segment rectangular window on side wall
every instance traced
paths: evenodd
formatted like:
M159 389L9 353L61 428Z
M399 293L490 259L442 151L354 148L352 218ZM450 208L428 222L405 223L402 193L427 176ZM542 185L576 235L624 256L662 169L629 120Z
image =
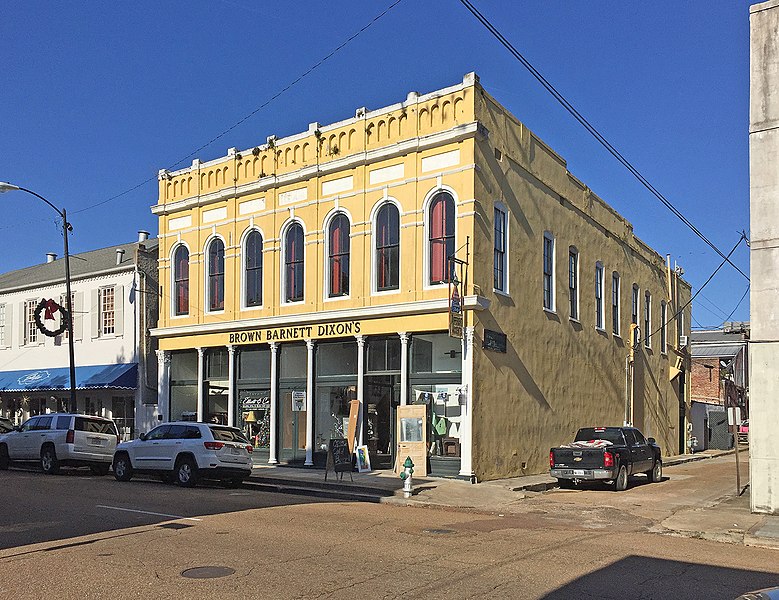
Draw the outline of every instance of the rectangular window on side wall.
M604 329L604 280L603 282L604 274L604 269L602 263L596 263L595 274L595 289L596 311L596 328L600 329Z
M550 234L545 234L543 241L543 308L550 311L555 311L554 300L554 240Z
M102 336L115 334L115 291L113 287L100 288L99 295L100 335Z
M612 277L612 326L613 334L618 336L621 335L620 326L620 278L618 272L613 272Z
M6 338L6 304L0 304L0 348L3 348L7 345L5 344Z
M634 284L632 289L631 312L631 324L638 325L639 297L639 290L638 285ZM637 345L639 333L637 328L634 328L632 343L635 347Z
M25 302L24 307L25 305L24 342L26 344L35 344L38 340L38 331L34 316L37 306L37 300L30 300Z
M644 346L647 348L651 348L651 295L649 291L645 292L644 313Z
M506 244L507 240L506 229L506 213L498 207L495 207L494 212L494 289L503 292L507 292L506 279Z
M575 248L571 247L569 250L569 292L570 314L570 318L574 320L579 320L579 297L578 274L578 253Z
M661 352L666 355L667 352L667 304L665 301L661 301L661 341L660 339Z

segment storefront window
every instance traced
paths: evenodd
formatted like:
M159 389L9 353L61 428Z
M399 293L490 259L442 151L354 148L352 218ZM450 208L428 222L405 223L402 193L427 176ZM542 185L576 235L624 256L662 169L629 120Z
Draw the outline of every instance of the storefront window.
M270 441L270 397L271 353L269 348L239 349L237 360L237 376L238 380L236 420L236 426L242 429L245 435L253 444L260 459L265 459L269 455Z
M411 404L423 404L427 406L427 419L429 454L433 456L456 458L460 456L460 429L462 416L459 389L459 384L455 383L448 384L442 383L427 384L423 382L411 385Z
M196 351L183 351L171 353L170 382L170 420L195 420L197 411L198 356Z
M346 438L348 434L348 425L350 410L350 401L356 400L358 347L356 341L323 342L316 345L316 366L315 427L314 448L315 452L326 452L329 440L335 438Z
M411 343L411 373L460 373L462 369L462 356L461 343L459 339L449 337L448 334L414 334Z
M307 414L305 410L307 385L307 347L303 344L282 344L279 348L279 367L280 371L278 396L279 400L279 434L280 440L279 455L281 462L294 463L301 463L305 457Z
M383 339L368 339L367 372L400 372L401 345L399 337Z

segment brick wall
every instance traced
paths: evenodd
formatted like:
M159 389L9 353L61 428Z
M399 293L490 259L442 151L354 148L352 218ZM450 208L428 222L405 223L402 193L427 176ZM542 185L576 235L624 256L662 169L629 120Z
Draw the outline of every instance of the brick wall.
M719 376L719 360L715 358L700 359L692 359L691 382L691 398L696 399L715 400L722 399L721 384Z

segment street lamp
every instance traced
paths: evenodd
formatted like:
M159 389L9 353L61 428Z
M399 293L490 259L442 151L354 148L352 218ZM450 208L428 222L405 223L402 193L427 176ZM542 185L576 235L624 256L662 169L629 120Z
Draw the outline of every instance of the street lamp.
M70 410L77 413L76 394L76 386L73 329L73 314L71 296L70 263L69 260L68 237L68 232L73 230L71 224L67 222L66 212L64 208L60 210L48 200L39 194L31 190L5 182L0 182L0 193L11 191L23 191L39 198L57 212L62 219L64 243L65 280L66 288L66 310L68 314L67 323L69 358L70 390Z

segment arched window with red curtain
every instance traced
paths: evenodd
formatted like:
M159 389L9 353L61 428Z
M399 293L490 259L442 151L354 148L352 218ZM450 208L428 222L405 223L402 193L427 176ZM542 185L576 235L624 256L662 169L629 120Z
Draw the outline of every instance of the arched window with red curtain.
M348 218L344 213L337 213L330 222L328 233L329 253L329 297L345 296L349 294L349 270L350 248L350 226Z
M225 251L224 244L221 239L216 238L209 244L208 255L208 294L209 300L208 305L210 311L224 310L224 298L225 288L224 284L225 270Z
M376 291L395 290L399 288L399 211L394 204L387 202L379 209L376 219Z
M430 205L429 212L429 266L430 284L446 283L450 280L451 268L447 268L448 257L453 255L455 250L455 220L454 199L449 193L442 191L435 195Z
M245 244L245 305L248 307L256 307L262 305L263 297L262 291L263 249L263 240L260 232L256 230L252 230L247 236Z
M285 238L285 302L291 302L302 301L304 297L304 236L302 226L296 222L291 225L288 229Z
M179 245L174 254L174 312L176 316L186 315L189 311L189 252L185 245Z

